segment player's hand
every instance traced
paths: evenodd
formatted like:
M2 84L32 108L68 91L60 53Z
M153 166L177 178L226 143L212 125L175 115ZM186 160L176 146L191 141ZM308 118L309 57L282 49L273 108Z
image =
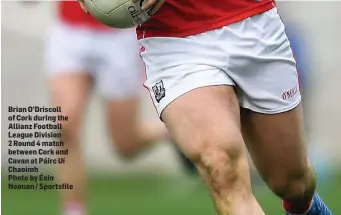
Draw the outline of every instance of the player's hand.
M152 13L153 14L157 11L158 11L161 6L163 5L166 0L146 0L143 2L142 9L145 10L146 10L152 7L153 7L154 3L155 4L155 8L154 6Z
M85 4L84 0L78 0L78 1L80 5L80 6L85 13L88 14L89 14L89 13L86 8L85 5Z

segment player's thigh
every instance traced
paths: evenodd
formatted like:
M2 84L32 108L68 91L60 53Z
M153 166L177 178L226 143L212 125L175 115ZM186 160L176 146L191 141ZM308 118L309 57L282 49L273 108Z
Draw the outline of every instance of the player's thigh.
M249 136L248 146L258 169L265 179L272 178L276 176L283 180L287 176L302 173L307 166L302 127L302 113L300 104L301 98L299 87L298 77L295 62L289 42L284 32L284 26L279 17L276 10L274 9L261 15L253 17L245 22L245 25L252 29L253 38L259 41L256 48L246 49L248 56L244 58L245 65L239 73L237 67L233 68L231 76L237 84L240 105L246 109L242 111L242 124L246 132Z
M68 132L63 136L66 138L79 130L80 125L88 99L92 85L92 78L85 64L84 58L87 53L87 49L84 43L85 38L83 32L68 27L61 24L58 24L52 29L50 37L46 46L46 58L47 70L49 78L49 89L51 102L52 104L61 106L63 114L69 117L69 121L63 121L63 133Z
M273 180L287 180L287 177L303 174L307 168L307 153L306 155L304 136L302 126L302 117L301 106L299 105L293 109L285 112L271 115L259 113L244 109L241 111L242 125L244 133L249 141L246 141L254 162L261 175L266 181Z
M208 86L195 89L190 91L176 99L167 106L162 113L162 118L172 136L186 155L195 162L200 160L202 153L211 149L220 149L222 153L235 150L240 152L243 148L239 126L239 107L233 86L223 85L218 86Z
M139 40L143 47L141 55L146 65L146 72L147 78L145 85L149 91L155 107L159 115L163 120L175 141L188 157L196 162L205 159L201 155L204 153L210 157L212 151L221 153L222 157L217 155L214 159L219 159L228 155L227 151L239 152L244 148L239 129L239 108L234 88L234 83L224 71L226 64L226 56L218 44L212 43L212 39L217 35L216 31L212 31L184 38L150 38Z
M166 125L175 141L188 157L197 162L202 152L205 152L206 147L225 149L228 148L239 149L243 147L239 143L241 136L239 132L239 110L235 92L233 87L234 83L224 71L226 63L226 58L220 47L210 41L217 34L213 31L184 38L150 38L139 40L143 47L141 55L146 66L146 72L147 78L145 85L149 91L155 107L159 115Z

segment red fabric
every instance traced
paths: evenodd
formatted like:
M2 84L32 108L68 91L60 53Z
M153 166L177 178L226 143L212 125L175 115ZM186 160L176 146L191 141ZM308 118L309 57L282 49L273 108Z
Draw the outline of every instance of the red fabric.
M137 28L138 38L147 37L163 36L176 37L183 37L219 28L226 25L239 21L254 15L262 13L275 7L275 3L274 0L198 0L167 0L157 13L153 17Z
M64 22L71 25L83 26L93 28L105 29L109 29L110 28L106 26L94 19L91 15L87 14L82 10L77 1L60 1L58 7L58 14L60 19Z

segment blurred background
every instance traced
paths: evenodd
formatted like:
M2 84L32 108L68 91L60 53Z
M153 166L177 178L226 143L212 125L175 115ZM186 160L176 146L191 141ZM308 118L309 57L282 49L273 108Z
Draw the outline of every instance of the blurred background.
M301 86L303 93L309 154L317 172L319 192L334 213L341 214L341 146L340 142L341 120L341 64L340 58L341 37L340 14L341 2L287 2L278 2L278 7L284 21L287 25L287 32L292 44L301 74ZM104 122L102 99L95 93L92 99L82 134L90 183L88 189L87 203L91 214L135 214L162 215L214 214L207 192L199 180L186 174L183 170L170 144L161 144L129 163L123 161L117 156L112 156ZM1 2L1 88L2 154L2 211L4 215L30 215L43 214L56 215L60 214L58 193L54 191L16 191L7 189L6 167L8 158L7 147L8 106L48 105L47 78L44 62L44 44L51 24L55 18L55 2L43 2L32 4L25 4L17 2ZM267 214L276 215L282 214L280 201L265 187L253 170L253 180L255 192ZM151 117L155 113L146 91L146 96L142 100L141 116L145 118ZM46 171L51 171L51 166L45 166Z

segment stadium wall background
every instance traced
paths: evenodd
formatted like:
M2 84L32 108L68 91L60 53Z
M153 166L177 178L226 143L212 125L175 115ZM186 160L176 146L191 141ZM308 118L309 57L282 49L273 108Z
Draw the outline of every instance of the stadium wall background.
M287 2L279 2L279 7L283 15L289 14L291 21L296 22L302 32L309 49L311 60L312 87L309 91L310 97L310 117L311 131L309 135L309 144L313 151L326 152L329 156L322 161L328 160L328 165L341 165L341 157L337 155L341 152L340 136L341 114L341 87L339 83L341 79L341 70L340 51L334 47L341 47L341 28L334 23L340 23L341 18L337 9L341 7L341 2ZM1 134L2 160L3 165L7 163L7 149L8 145L7 138L8 116L7 109L8 105L46 105L48 100L45 81L46 75L43 61L44 41L51 22L53 23L55 3L45 2L31 5L7 1L2 3L1 17L2 63L2 130ZM111 151L105 131L101 101L98 96L94 96L87 118L83 136L86 159L89 167L106 170L110 167L110 171L132 171L172 173L178 171L179 166L170 146L163 144L138 159L133 163L127 164L123 162L116 156L111 156L109 152ZM146 94L141 111L143 117L150 117L155 113Z

